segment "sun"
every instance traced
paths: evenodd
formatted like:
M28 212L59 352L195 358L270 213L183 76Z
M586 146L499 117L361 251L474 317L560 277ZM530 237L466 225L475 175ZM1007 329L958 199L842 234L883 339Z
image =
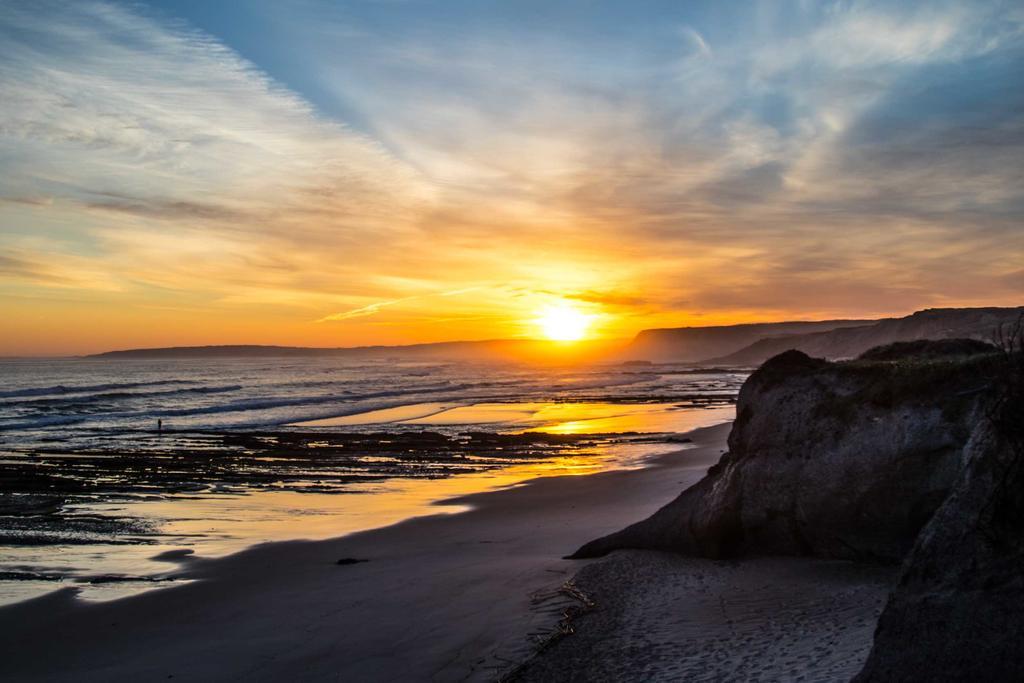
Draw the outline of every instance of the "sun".
M545 337L553 341L576 341L584 338L594 316L589 315L570 305L564 303L560 304L547 306L540 311L536 321Z

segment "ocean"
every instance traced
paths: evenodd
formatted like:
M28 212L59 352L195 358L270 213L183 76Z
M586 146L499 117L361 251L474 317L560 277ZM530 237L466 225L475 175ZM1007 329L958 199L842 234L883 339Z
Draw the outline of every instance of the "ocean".
M0 363L0 605L71 587L86 599L103 600L177 583L174 563L189 555L218 556L266 541L338 536L416 516L463 510L443 500L545 476L592 473L603 469L640 467L652 456L686 448L677 434L733 419L735 397L747 372L686 366L633 364L555 368L520 365L388 361L355 363L335 358L188 360L14 359Z

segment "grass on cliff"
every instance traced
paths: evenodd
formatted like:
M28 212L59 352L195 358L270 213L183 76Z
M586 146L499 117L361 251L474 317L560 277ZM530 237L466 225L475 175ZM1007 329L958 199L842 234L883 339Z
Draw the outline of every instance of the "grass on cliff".
M1002 356L994 346L968 340L945 340L940 344L921 343L895 344L870 350L855 360L827 364L820 369L838 379L852 379L856 389L848 395L833 394L832 400L820 402L816 416L833 418L842 423L850 422L859 410L866 406L887 411L902 406L936 406L941 408L945 420L955 423L982 397L993 392L1004 365ZM944 342L966 342L958 347Z

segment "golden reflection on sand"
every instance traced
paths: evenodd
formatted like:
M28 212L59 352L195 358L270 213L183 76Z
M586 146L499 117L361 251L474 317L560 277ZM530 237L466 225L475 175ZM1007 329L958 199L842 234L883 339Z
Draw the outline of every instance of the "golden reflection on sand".
M584 475L610 469L629 469L640 467L649 456L682 449L679 444L638 443L597 445L581 453L568 453L547 461L525 463L488 471L468 473L441 479L397 479L355 486L353 495L268 490L237 494L187 496L187 515L183 515L182 501L176 497L117 505L122 513L162 520L161 534L165 537L201 539L202 554L220 555L259 542L286 539L320 539L387 525L426 514L452 514L468 509L458 498L477 493L514 486L539 477ZM151 547L145 554L154 554Z

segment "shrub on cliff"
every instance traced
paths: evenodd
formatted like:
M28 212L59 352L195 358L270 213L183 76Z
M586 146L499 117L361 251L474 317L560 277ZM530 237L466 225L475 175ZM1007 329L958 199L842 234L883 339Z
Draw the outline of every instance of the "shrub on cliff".
M982 354L992 354L998 352L997 346L982 341L971 339L946 339L936 340L924 339L914 341L896 342L872 348L859 356L856 360L867 361L886 361L947 359Z

